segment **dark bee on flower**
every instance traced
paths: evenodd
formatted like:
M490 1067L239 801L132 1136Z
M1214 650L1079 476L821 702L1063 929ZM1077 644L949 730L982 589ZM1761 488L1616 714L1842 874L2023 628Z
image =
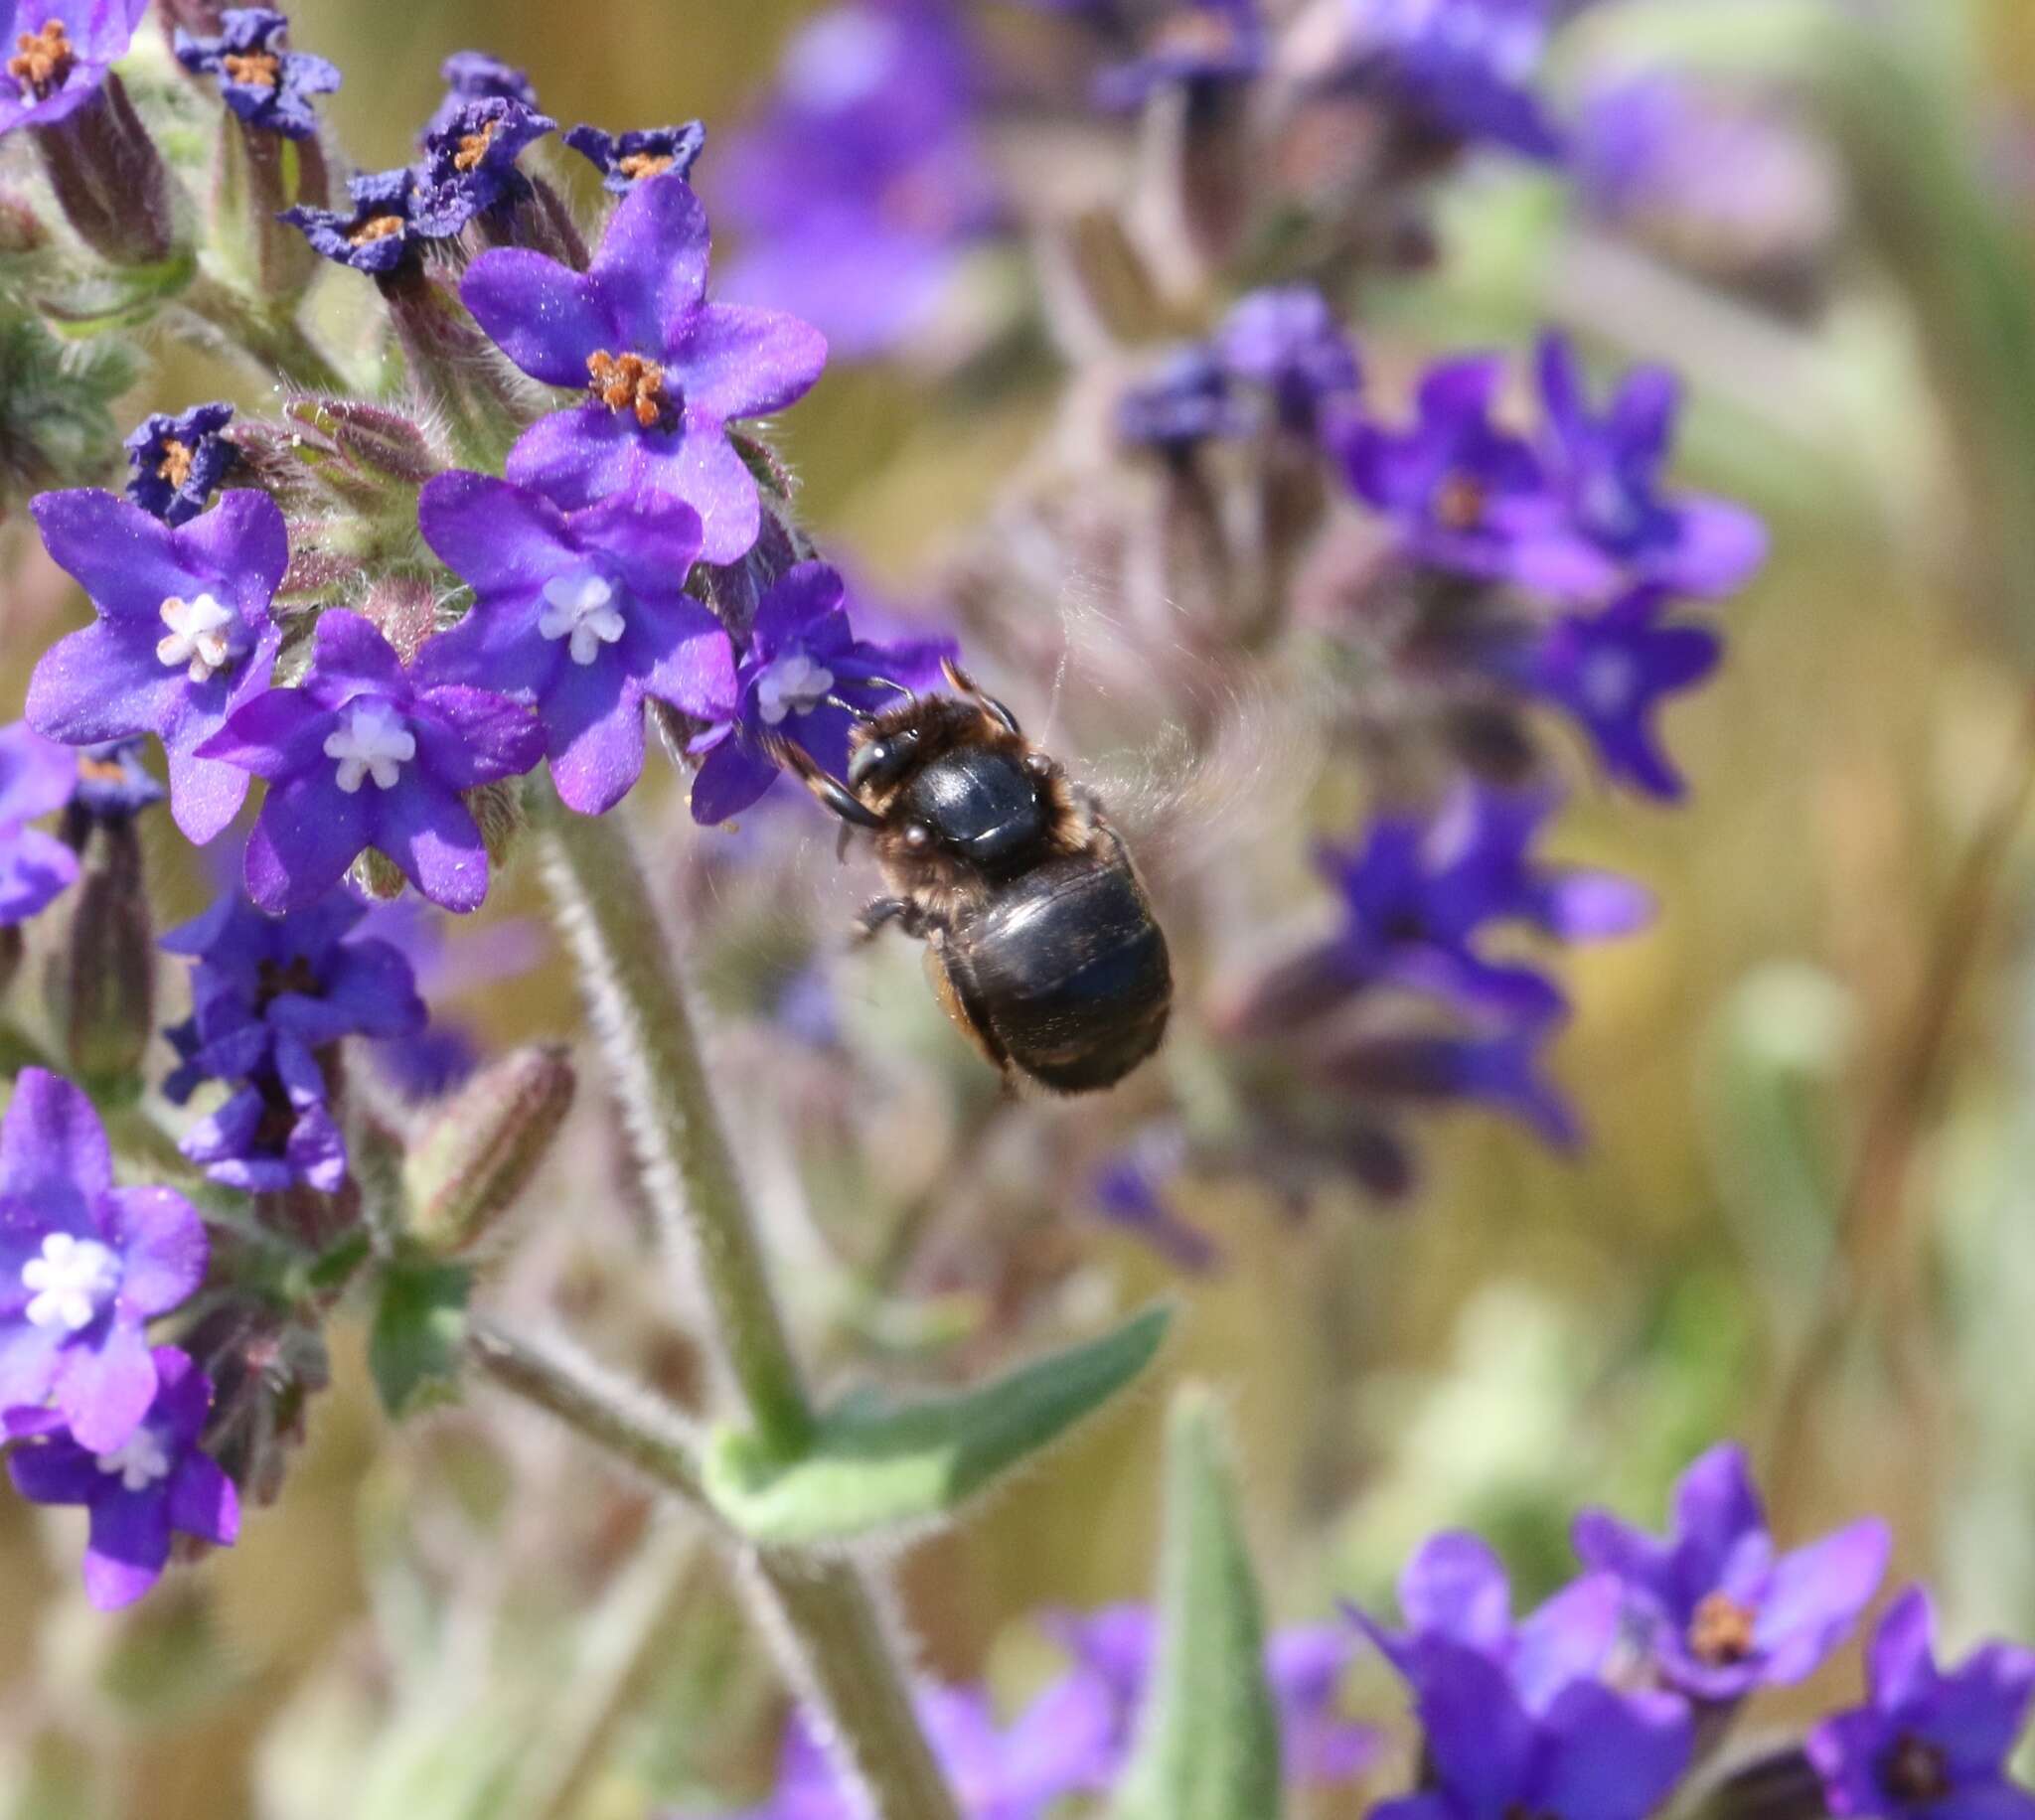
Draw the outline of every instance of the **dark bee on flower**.
M870 832L890 893L865 907L859 926L869 937L892 925L926 943L929 973L946 1011L995 1066L1064 1095L1099 1090L1120 1080L1156 1051L1166 1028L1174 989L1167 944L1126 844L1093 794L1074 784L1057 761L1026 739L1009 709L985 694L950 661L944 669L954 693L917 696L857 724L845 781L833 777L789 741L773 741L774 752L844 824Z

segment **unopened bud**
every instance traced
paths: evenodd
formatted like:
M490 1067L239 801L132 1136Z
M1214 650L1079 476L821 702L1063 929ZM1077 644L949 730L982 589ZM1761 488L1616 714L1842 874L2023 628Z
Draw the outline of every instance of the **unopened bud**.
M110 264L133 267L157 265L168 260L176 246L173 189L167 169L117 76L107 74L98 91L65 118L31 131L52 189L70 225L82 240Z
M408 374L419 395L442 419L455 446L466 461L487 470L498 470L531 416L519 401L520 385L452 289L422 270L401 269L380 281Z
M83 875L73 908L69 939L54 965L57 1020L72 1073L89 1084L125 1083L137 1075L154 1027L154 937L139 840L131 819L97 824L87 842Z
M390 407L352 399L322 398L301 400L289 407L290 415L322 432L357 469L413 490L420 488L445 466L420 426L409 417Z
M254 126L227 110L222 117L209 224L212 248L221 268L245 292L279 314L302 298L316 275L321 262L304 235L278 218L294 206L326 207L330 199L327 167L315 136L296 141Z
M414 1236L432 1253L448 1258L468 1252L519 1197L546 1156L573 1102L576 1074L562 1045L521 1048L482 1072L438 1113L406 1160L405 1177L414 1210Z
M482 835L491 866L499 869L506 864L529 823L521 784L512 780L484 785L465 793L464 799Z

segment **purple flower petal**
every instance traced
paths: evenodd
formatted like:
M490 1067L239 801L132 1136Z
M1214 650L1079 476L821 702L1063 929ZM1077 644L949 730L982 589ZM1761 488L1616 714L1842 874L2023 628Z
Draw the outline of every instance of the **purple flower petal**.
M115 1188L104 1198L110 1217L109 1241L116 1241L123 1260L120 1293L122 1304L145 1318L174 1310L197 1291L204 1279L209 1249L205 1228L197 1212L184 1197L165 1186Z
M371 810L364 790L350 795L338 790L330 773L304 773L272 786L250 834L244 857L244 881L249 898L274 915L310 906L338 883L354 859L370 841Z
M1771 1580L1759 1604L1755 1641L1766 1657L1762 1679L1782 1685L1802 1679L1812 1672L1853 1627L1884 1577L1892 1541L1885 1523L1868 1518L1783 1557L1774 1565Z
M1563 1820L1641 1820L1657 1806L1685 1770L1692 1751L1693 1730L1688 1706L1672 1695L1644 1693L1622 1696L1595 1682L1573 1682L1549 1709L1547 1724L1559 1741L1536 1794L1534 1809L1561 1815Z
M98 1114L85 1094L70 1082L37 1067L22 1070L0 1128L0 1196L32 1203L45 1225L54 1219L78 1220L113 1186L111 1154Z
M145 1333L138 1322L113 1316L97 1345L75 1344L62 1349L51 1393L79 1444L94 1452L108 1452L130 1440L154 1400L157 1387L156 1369Z
M134 1602L154 1586L168 1562L172 1527L165 1498L145 1492L119 1494L91 1504L89 1541L82 1568L87 1598L99 1610L116 1610Z
M709 255L709 236L705 213L696 194L683 179L669 174L634 186L610 219L590 270L611 322L631 352L658 356L678 342L704 298Z
M477 826L457 793L420 776L386 794L373 840L423 895L443 908L461 913L477 909L485 898L488 881L487 854Z
M701 309L674 355L683 366L687 403L721 421L780 410L805 394L819 379L827 360L827 343L819 331L792 315L744 306L715 304Z
M553 259L527 249L505 248L484 252L471 263L461 281L460 295L478 323L516 366L544 383L574 389L584 388L588 379L587 357L602 348L619 354L610 344L618 338L617 327L604 306L604 292L594 275L576 273Z
M231 1546L237 1540L240 1514L236 1489L224 1470L206 1455L192 1451L178 1466L172 1480L167 1509L172 1528L219 1546Z

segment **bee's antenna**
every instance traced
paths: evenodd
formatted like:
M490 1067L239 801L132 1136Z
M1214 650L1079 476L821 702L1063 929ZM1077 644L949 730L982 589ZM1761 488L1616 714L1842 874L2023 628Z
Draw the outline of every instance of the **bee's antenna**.
M876 718L870 712L837 695L831 693L823 697L826 703L842 709L859 721L867 722Z
M888 688L915 699L916 691L887 678L870 677L860 681L868 685Z

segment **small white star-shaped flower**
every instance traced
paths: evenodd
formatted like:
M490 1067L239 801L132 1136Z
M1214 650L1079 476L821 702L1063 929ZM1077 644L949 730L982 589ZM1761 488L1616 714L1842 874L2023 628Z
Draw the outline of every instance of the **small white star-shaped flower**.
M90 1325L117 1289L122 1275L118 1256L104 1244L63 1232L46 1235L40 1255L23 1264L20 1280L24 1288L33 1292L25 1310L28 1321L35 1327L65 1334L76 1333Z
M802 648L795 648L779 656L762 674L757 683L758 711L765 723L778 726L791 712L807 714L823 702L836 683L834 674L816 661Z
M575 664L584 667L593 663L603 645L612 645L622 638L626 626L612 583L591 569L580 569L553 577L543 586L545 604L539 618L539 633L548 640L569 639L569 655Z
M349 703L344 722L325 739L324 754L336 761L338 787L348 795L358 793L369 776L382 791L394 787L402 766L415 758L417 741L392 703L379 697Z
M160 618L169 631L157 644L157 659L168 669L186 668L190 682L203 682L229 666L235 653L229 631L235 623L236 615L209 593L201 593L192 601L170 596L161 605Z

